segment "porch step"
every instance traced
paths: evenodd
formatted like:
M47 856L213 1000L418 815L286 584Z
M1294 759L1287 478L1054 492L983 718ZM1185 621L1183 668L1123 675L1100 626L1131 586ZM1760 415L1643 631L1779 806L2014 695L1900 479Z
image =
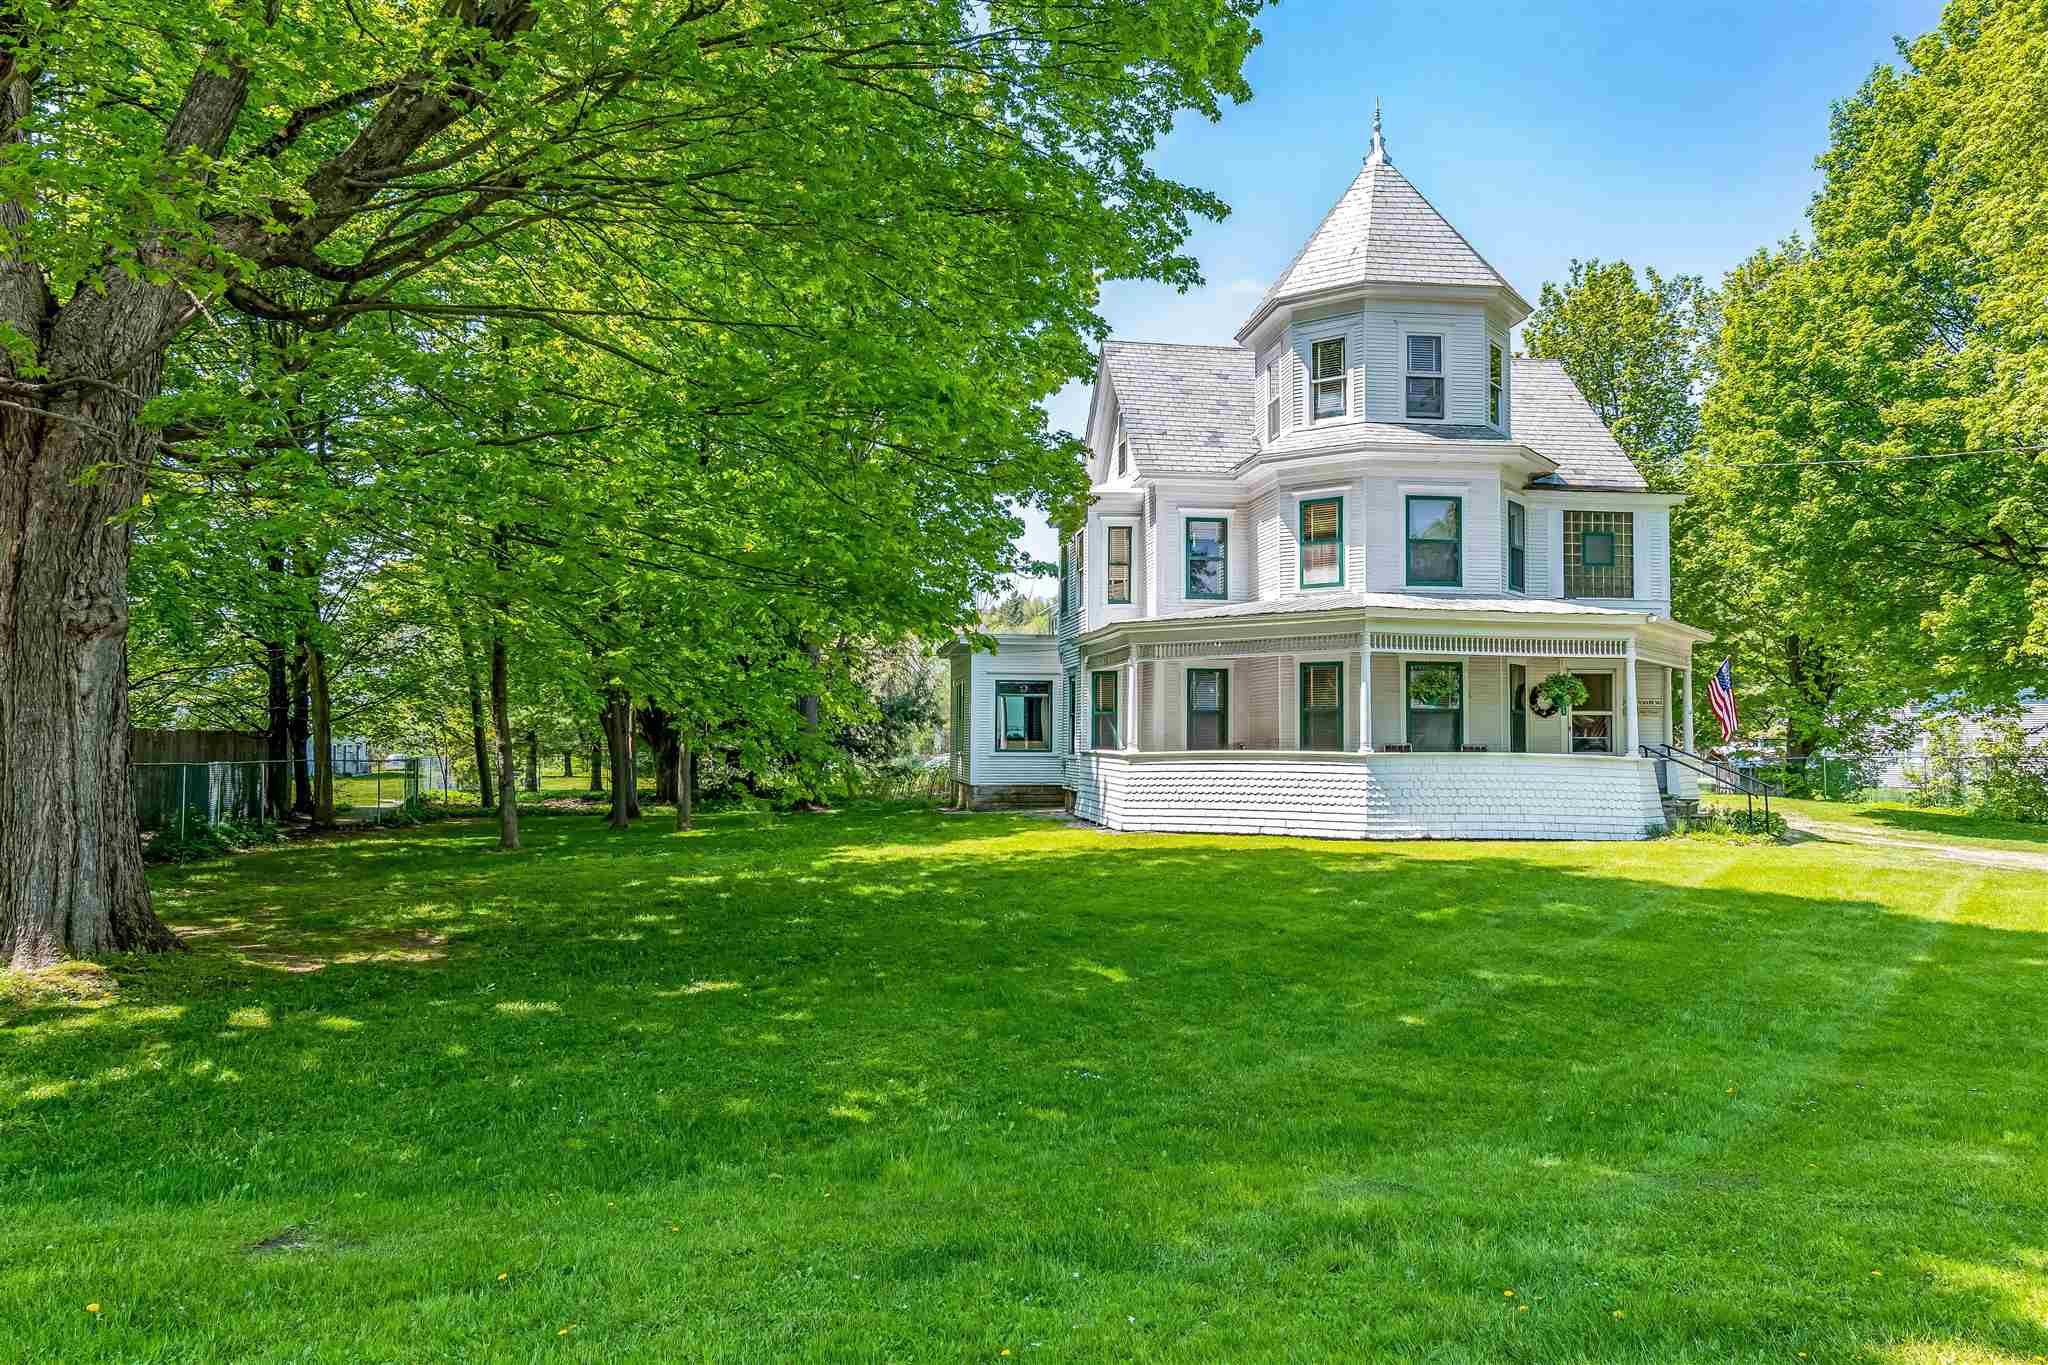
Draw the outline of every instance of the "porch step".
M1690 822L1698 817L1700 802L1695 798L1684 798L1664 797L1661 802L1667 827L1675 826L1680 820Z

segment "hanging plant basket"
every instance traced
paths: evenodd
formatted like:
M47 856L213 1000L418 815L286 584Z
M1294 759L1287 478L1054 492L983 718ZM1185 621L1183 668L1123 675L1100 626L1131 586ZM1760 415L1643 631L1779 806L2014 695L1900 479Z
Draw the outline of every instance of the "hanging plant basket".
M1530 690L1528 705L1532 714L1545 719L1555 716L1562 709L1584 705L1591 696L1584 683L1570 673L1555 673L1544 678Z

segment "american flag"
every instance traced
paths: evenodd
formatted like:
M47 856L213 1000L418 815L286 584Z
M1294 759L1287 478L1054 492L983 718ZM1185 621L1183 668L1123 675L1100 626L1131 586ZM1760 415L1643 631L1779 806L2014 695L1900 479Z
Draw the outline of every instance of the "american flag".
M1731 660L1725 657L1710 678L1708 690L1711 707L1722 728L1724 744L1732 740L1736 732L1738 720Z

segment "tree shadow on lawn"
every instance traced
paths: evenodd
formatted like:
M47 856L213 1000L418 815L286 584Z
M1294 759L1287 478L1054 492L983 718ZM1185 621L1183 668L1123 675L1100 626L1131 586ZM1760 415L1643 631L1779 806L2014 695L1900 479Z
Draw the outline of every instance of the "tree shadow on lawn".
M650 1190L709 1219L757 1207L766 1178L806 1210L804 1239L761 1249L754 1274L798 1273L820 1247L868 1245L883 1273L985 1280L1052 1256L1130 1281L1195 1319L1245 1293L1275 1303L1369 1289L1393 1321L1443 1341L1491 1330L1504 1285L1562 1315L1552 1352L1579 1354L1625 1301L1647 1355L1837 1338L1866 1344L1939 1336L2031 1356L2048 1342L2024 1292L2043 1292L2039 998L2048 981L2048 934L1947 917L1915 900L1927 874L1855 858L1840 886L1816 880L1797 850L1731 852L1711 846L1386 846L1099 836L1030 820L848 814L829 821L712 821L692 836L535 820L528 854L480 853L486 829L441 827L231 860L163 878L164 912L193 936L190 956L120 969L122 998L95 1008L55 1001L0 1019L0 1181L35 1191L38 1248L109 1208L176 1224L199 1260L355 1199L464 1217L477 1201L626 1200ZM1758 856L1808 895L1730 884ZM434 937L433 955L390 956L378 943ZM1956 874L1944 885L1998 888L1995 874Z
M1859 817L1900 832L1950 839L2000 839L2048 845L2048 825L2032 825L1971 815L1961 812L1879 806L1862 808L1856 813Z

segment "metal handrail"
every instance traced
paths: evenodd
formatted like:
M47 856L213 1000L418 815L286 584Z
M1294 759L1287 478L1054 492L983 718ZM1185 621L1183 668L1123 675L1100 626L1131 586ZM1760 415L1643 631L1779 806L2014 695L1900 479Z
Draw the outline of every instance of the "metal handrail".
M1643 756L1675 763L1745 795L1753 811L1755 798L1761 795L1767 817L1770 799L1773 795L1784 797L1784 789L1731 765L1667 745L1645 743L1638 746Z

